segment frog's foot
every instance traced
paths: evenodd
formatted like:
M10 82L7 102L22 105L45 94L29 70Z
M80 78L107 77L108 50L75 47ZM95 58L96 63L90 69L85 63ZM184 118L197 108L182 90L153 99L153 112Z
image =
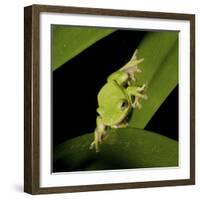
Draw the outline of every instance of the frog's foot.
M147 88L147 84L143 84L142 87L138 87L137 90L139 93L144 93L145 89Z
M137 108L141 109L142 107L139 101L139 97L136 96L134 101L132 105L134 107L132 108Z
M146 100L148 98L146 94L144 94L144 91L146 87L146 83L145 85L144 83L142 87L138 87L136 90L135 98L133 104L131 105L135 108L137 108L141 109L142 107L139 101L141 98Z
M123 72L124 70L129 76L130 80L134 82L135 80L136 82L135 73L141 73L142 71L143 70L139 69L138 65L135 65L135 63L133 63L129 65L125 68L123 68ZM139 63L143 61L143 58L142 60L141 58Z
M96 152L99 152L99 142L100 144L99 138L100 138L97 130L95 130L94 135L94 141L91 143L90 148L90 149L94 149L95 147Z
M140 109L142 107L139 101L141 99L147 99L147 95L145 94L144 93L145 90L147 86L145 85L147 84L143 84L142 87L133 86L129 86L127 89L127 91L130 96L134 96L135 97L133 102L132 105L134 108L138 108Z
M135 78L135 73L140 73L143 71L139 68L139 64L143 62L144 60L144 58L138 59L137 58L137 54L138 50L136 49L132 57L129 62L124 65L120 70L120 71L124 71L129 75L131 80L133 81L137 80Z
M121 69L129 68L131 66L136 66L145 60L144 59L144 58L139 59L137 58L138 50L137 48L134 53L129 62L126 63Z
M137 73L141 73L143 71L137 67L139 66L135 66L135 68L132 68L125 70L128 74L130 79L128 82L129 85L133 85L136 80L135 75L136 71Z
M88 148L92 150L94 148L95 144L95 140L90 144L90 147Z
M95 148L96 152L99 152L99 146L102 142L102 141L105 137L106 133L104 132L106 131L100 132L96 129L94 133L94 141L91 143L90 148L91 149Z

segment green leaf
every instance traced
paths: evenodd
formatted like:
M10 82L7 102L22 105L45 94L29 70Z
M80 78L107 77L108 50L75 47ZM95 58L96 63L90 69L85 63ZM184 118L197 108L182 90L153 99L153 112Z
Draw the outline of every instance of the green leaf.
M146 92L148 99L146 100L141 100L142 109L135 109L131 117L129 124L130 127L140 128L144 128L167 97L176 86L178 83L178 32L153 32L148 34L138 47L138 54L139 58L144 58L144 62L141 65L142 73L136 75L138 85L141 85L146 82L148 86Z
M93 134L86 134L67 141L57 147L54 152L54 163L61 163L63 167L64 171L85 170L117 169L134 168L161 167L178 166L178 145L177 141L168 138L159 134L140 129L128 128L124 128L122 129L112 129L107 132L108 136L100 147L100 152L96 153L94 149L89 151L89 147L93 139Z
M60 66L74 57L93 44L99 40L115 31L115 29L103 28L81 27L70 27L58 25L53 25L52 28L52 66L53 70L54 70L60 67Z

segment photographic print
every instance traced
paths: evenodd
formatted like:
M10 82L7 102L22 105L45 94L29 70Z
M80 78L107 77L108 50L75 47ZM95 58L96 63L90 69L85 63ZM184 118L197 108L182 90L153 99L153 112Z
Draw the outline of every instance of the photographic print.
M52 52L53 114L52 118L53 126L53 172L97 170L126 169L178 166L178 32L174 31L154 31L113 29L93 27L73 27L52 25Z
M39 194L104 190L185 185L195 184L195 73L194 69L195 53L195 16L190 14L184 14L87 8L40 5L33 5L25 8L24 23L24 140L24 191L33 194Z

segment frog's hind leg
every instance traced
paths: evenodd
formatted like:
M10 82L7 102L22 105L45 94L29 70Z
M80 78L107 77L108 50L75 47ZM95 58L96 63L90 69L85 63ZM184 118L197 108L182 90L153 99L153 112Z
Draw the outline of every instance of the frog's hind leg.
M97 126L94 132L94 141L91 143L90 148L91 149L93 149L95 147L96 152L99 152L99 146L101 143L103 139L106 134L106 127L103 123L101 118L99 117L97 117Z
M93 149L95 147L96 152L99 152L99 142L100 144L99 138L99 134L97 130L95 128L94 135L94 141L91 143L90 148L91 149Z
M140 73L143 71L139 68L139 64L143 62L144 60L144 58L140 58L140 59L137 58L137 54L138 50L136 49L132 57L129 62L124 65L120 70L120 71L124 71L129 74L130 77L132 81L133 81L137 80L135 78L135 73Z

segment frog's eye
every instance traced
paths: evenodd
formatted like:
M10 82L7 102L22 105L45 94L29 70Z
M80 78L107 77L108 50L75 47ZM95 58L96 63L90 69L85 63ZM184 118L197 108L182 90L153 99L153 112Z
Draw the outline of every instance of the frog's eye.
M128 101L126 100L122 100L120 108L122 109L120 110L125 110L128 106Z

